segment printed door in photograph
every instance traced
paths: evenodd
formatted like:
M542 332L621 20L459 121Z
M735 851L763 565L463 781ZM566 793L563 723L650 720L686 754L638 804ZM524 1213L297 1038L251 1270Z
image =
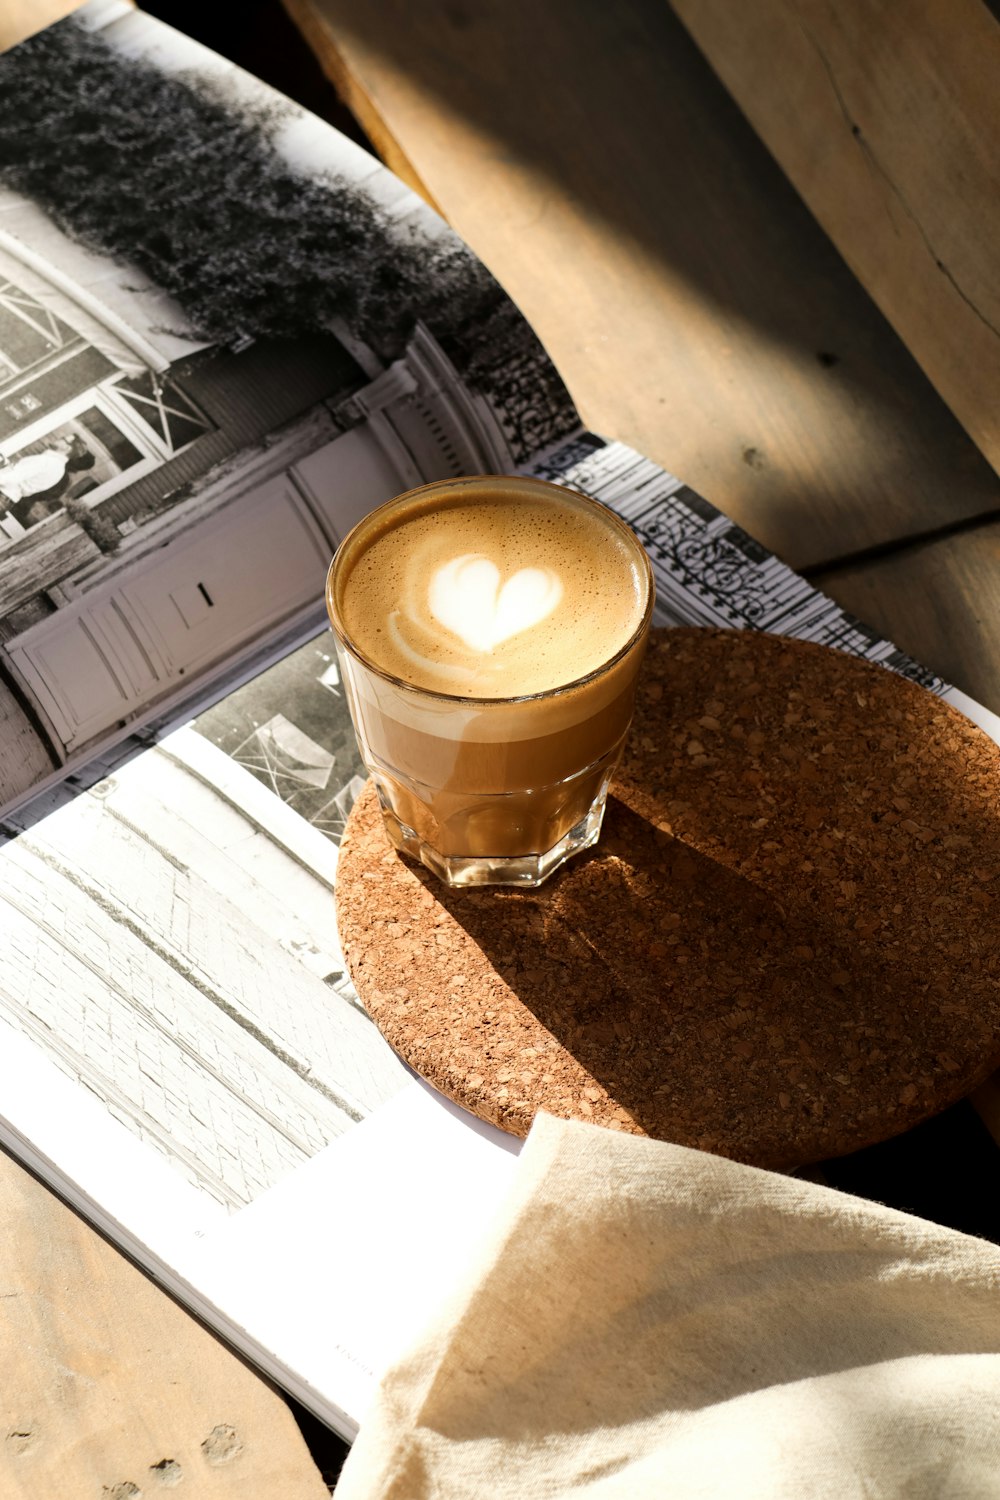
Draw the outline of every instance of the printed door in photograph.
M417 467L408 451L397 441L390 447L383 433L370 421L345 433L296 464L292 474L330 538L332 550L353 526L376 506L407 489L415 487L436 476L425 473Z
M218 516L196 527L157 554L139 561L132 576L119 582L116 593L145 626L163 656L171 676L193 673L279 625L311 602L321 600L329 556L329 545L286 473L228 504Z
M429 427L418 458L382 410L367 414L361 423L205 518L173 533L157 551L145 550L106 575L104 582L8 642L5 653L18 681L48 731L55 753L63 760L122 727L155 703L159 711L193 691L200 678L314 607L321 620L325 576L334 547L352 525L375 506L403 490L454 471L454 460ZM420 430L427 424L419 412L414 419Z
M66 757L103 733L136 716L147 705L183 688L211 665L262 639L310 605L320 606L331 547L286 474L281 474L205 523L191 527L171 545L116 574L98 598L88 594L58 611L8 644L9 661L53 736L56 752Z

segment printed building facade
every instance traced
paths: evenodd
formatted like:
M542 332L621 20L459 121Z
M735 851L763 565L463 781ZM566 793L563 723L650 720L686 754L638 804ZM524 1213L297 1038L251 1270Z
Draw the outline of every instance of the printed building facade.
M350 335L321 330L310 338L215 347L200 340L177 306L140 274L73 244L27 198L8 192L0 196L0 476L0 661L9 689L32 718L53 769L95 751L102 741L207 688L222 671L229 677L270 641L289 640L322 620L322 588L328 560L343 533L375 504L408 487L446 475L513 468L510 444L485 398L463 384L431 333L418 324L402 357L386 369ZM62 473L56 483L18 493L18 476L39 471L38 454Z

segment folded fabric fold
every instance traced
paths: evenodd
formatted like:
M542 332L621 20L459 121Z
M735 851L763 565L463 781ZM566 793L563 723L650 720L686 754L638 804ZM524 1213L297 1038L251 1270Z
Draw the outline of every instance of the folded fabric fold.
M692 1150L539 1115L522 1152L513 1188L465 1281L412 1348L386 1375L337 1486L337 1500L528 1500L567 1496L590 1500L828 1497L832 1500L1000 1496L1000 1248L829 1189Z

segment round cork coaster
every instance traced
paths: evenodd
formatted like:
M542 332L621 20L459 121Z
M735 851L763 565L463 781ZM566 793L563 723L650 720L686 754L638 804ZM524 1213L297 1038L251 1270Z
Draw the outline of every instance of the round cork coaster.
M901 1131L963 1096L993 1069L1000 1054L1000 748L954 709L894 673L822 647L758 634L681 629L654 632L641 678L635 723L597 848L571 862L538 891L450 890L390 849L371 783L352 811L338 869L337 908L349 969L362 1000L389 1042L417 1072L467 1109L515 1134L525 1134L537 1109L687 1144L767 1167L785 1168L845 1153Z

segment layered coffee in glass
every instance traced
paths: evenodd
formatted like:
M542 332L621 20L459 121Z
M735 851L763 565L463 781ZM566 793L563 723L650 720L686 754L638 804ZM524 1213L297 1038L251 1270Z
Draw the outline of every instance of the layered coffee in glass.
M343 540L329 573L327 597L344 682L362 756L375 782L390 840L451 885L537 885L569 856L597 842L611 775L621 755L632 714L635 685L653 605L653 580L644 550L626 524L605 506L559 486L522 478L489 476L437 482L400 496L372 512Z

